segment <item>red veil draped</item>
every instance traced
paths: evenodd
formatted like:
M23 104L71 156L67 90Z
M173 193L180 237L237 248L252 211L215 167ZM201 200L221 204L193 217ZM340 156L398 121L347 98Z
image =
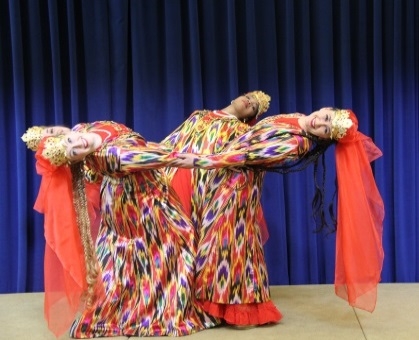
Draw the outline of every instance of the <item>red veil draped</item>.
M370 138L357 131L357 120L354 114L350 110L351 118L354 123L354 128L343 138L338 140L335 151L338 186L336 254L335 283L335 291L338 296L348 301L350 305L359 308L372 312L375 308L377 296L377 286L380 281L384 255L382 243L382 236L384 213L384 204L375 182L370 163L382 155L381 151L377 148Z

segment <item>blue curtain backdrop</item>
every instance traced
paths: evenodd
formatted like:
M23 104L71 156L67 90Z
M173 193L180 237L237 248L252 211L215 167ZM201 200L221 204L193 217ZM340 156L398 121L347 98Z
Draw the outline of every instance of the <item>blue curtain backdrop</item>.
M153 141L159 141L175 128L195 109L221 109L239 94L259 88L272 96L271 108L266 115L293 112L307 113L324 106L352 108L359 118L361 131L371 136L385 155L373 164L375 176L386 205L384 232L385 261L382 282L419 282L418 182L419 52L419 2L414 0L171 0L0 0L0 148L3 153L0 175L2 182L0 200L0 258L1 268L0 293L43 291L43 217L32 209L41 179L35 173L33 152L28 150L20 138L29 126L62 124L71 126L79 122L99 120L113 120L124 123ZM313 193L313 170L311 166L303 172L285 175L269 173L265 179L263 203L271 237L265 247L271 285L332 283L334 278L335 234L315 233L311 213L311 200ZM327 192L331 199L334 187L335 172L333 150L327 153Z

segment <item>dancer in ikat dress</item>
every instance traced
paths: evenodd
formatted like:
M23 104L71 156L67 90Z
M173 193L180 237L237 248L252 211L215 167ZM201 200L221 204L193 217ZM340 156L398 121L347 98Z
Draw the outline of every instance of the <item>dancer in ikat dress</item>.
M190 334L217 325L220 321L204 312L197 303L193 293L196 247L196 233L160 167L170 165L171 160L166 152L146 146L146 142L142 136L121 124L100 121L89 124L80 124L74 127L72 132L63 135L44 138L40 143L36 154L38 171L42 168L43 182L56 175L53 185L41 185L40 196L45 197L53 195L59 199L45 207L37 207L45 213L46 230L52 230L58 245L61 231L58 219L52 221L47 217L58 213L53 208L58 207L62 217L72 221L73 235L75 246L64 256L59 257L64 267L71 256L81 259L75 264L80 267L77 272L86 274L87 283L81 282L66 295L83 298L82 293L86 291L85 306L71 327L70 336L76 338L86 338L116 336L159 336L166 335L177 336ZM86 218L86 202L83 191L86 169L90 179L101 181L101 194L100 199L101 223L95 248L89 240L89 222ZM50 327L59 322L61 316L49 313ZM74 312L79 307L75 298L70 309ZM53 305L57 312L64 301L59 301L58 306ZM81 239L77 239L77 229L80 229ZM63 190L63 183L69 183ZM72 207L74 199L76 210Z
M351 110L324 108L309 115L297 114L274 115L261 120L248 131L231 142L219 154L209 155L177 154L178 160L173 166L218 169L207 182L208 186L203 202L204 211L201 229L206 237L199 241L197 259L197 295L199 300L209 300L220 303L224 301L240 301L248 304L265 300L269 294L266 286L259 284L265 282L266 271L260 269L260 260L263 255L263 248L254 226L256 208L261 196L261 178L255 183L254 171L276 171L282 173L302 170L318 159L332 143L336 143L335 154L338 188L335 284L336 294L349 302L351 306L371 311L375 309L377 284L380 280L383 261L382 230L384 215L384 205L373 176L370 163L383 154L368 137L358 131L358 120Z
M200 255L197 260L196 294L204 309L214 316L221 318L229 324L239 326L244 326L278 322L282 317L280 312L270 299L266 265L263 253L257 247L254 256L254 261L258 263L258 267L247 268L242 264L226 262L219 263L219 275L212 273L209 282L207 276L201 273L207 269L207 263L215 260L211 256L207 257L209 247L218 247L217 242L227 235L222 235L223 230L208 234L209 230L204 221L209 218L218 219L227 214L227 219L231 221L237 218L237 224L244 218L225 208L222 204L212 207L211 216L208 215L205 198L212 183L210 179L218 174L219 170L209 170L196 168L191 171L186 169L169 167L166 171L171 182L184 206L191 212L191 219L198 232L198 251ZM268 110L270 102L270 96L261 91L252 91L238 97L222 110L202 110L193 112L189 118L170 134L161 143L171 151L185 153L215 154L221 151L227 143L249 130L250 126L254 125L259 117ZM255 201L252 207L256 213L250 224L246 228L246 234L258 239L262 244L268 237L267 228L260 201ZM248 173L249 181L257 186L262 180L262 171L254 171ZM233 190L228 193L241 192L241 183L232 177L230 182L226 184ZM230 288L226 290L224 284L230 285L229 279L225 280L226 275L230 277L230 272L234 272L236 282L233 294ZM247 248L242 247L233 255L236 262L246 258L240 253ZM212 294L206 294L204 290L210 290ZM237 196L233 195L228 198L234 200ZM228 238L235 236L229 234Z

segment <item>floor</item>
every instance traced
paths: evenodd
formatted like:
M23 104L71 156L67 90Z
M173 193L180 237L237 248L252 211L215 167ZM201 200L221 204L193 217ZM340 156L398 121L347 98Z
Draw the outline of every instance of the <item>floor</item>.
M284 316L280 323L276 325L240 330L229 327L223 327L207 330L181 338L187 340L216 340L220 339L261 340L287 339L310 340L359 340L363 339L374 340L414 340L419 339L419 283L417 284L383 284L379 285L377 307L373 313L353 309L343 300L335 296L332 285L317 285L275 286L271 287L271 297ZM43 318L43 293L29 293L25 294L0 294L0 340L52 340L57 339L49 331ZM69 339L68 335L63 335L59 340ZM115 340L128 339L125 337L114 337ZM154 339L168 339L159 337Z

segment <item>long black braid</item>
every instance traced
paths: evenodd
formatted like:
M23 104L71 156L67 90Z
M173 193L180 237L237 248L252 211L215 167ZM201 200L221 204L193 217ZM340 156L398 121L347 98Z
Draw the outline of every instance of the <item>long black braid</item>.
M328 206L328 210L331 223L328 222L325 211L325 194L326 172L325 151L336 141L328 139L328 140L319 138L316 136L306 133L303 131L301 135L312 140L314 144L313 148L297 161L291 164L282 165L277 167L251 166L250 168L264 171L275 172L282 174L286 174L301 171L307 168L310 164L314 164L314 168L313 175L314 179L315 191L312 201L312 215L316 225L315 231L318 232L322 230L326 230L330 233L336 231L336 220L334 212L334 206L333 202L337 192L337 187L335 181L335 191L331 201ZM320 185L318 181L318 177L319 159L321 155L322 179Z
M333 202L337 191L336 182L335 180L335 191L331 200L328 206L328 210L331 223L332 224L328 223L325 212L325 194L326 172L325 155L323 154L321 158L322 162L322 180L319 186L318 179L318 160L315 161L314 165L314 169L313 173L315 186L315 192L314 196L312 200L312 208L313 218L316 223L316 232L323 230L327 230L329 234L336 230L336 220L334 212L334 206Z

